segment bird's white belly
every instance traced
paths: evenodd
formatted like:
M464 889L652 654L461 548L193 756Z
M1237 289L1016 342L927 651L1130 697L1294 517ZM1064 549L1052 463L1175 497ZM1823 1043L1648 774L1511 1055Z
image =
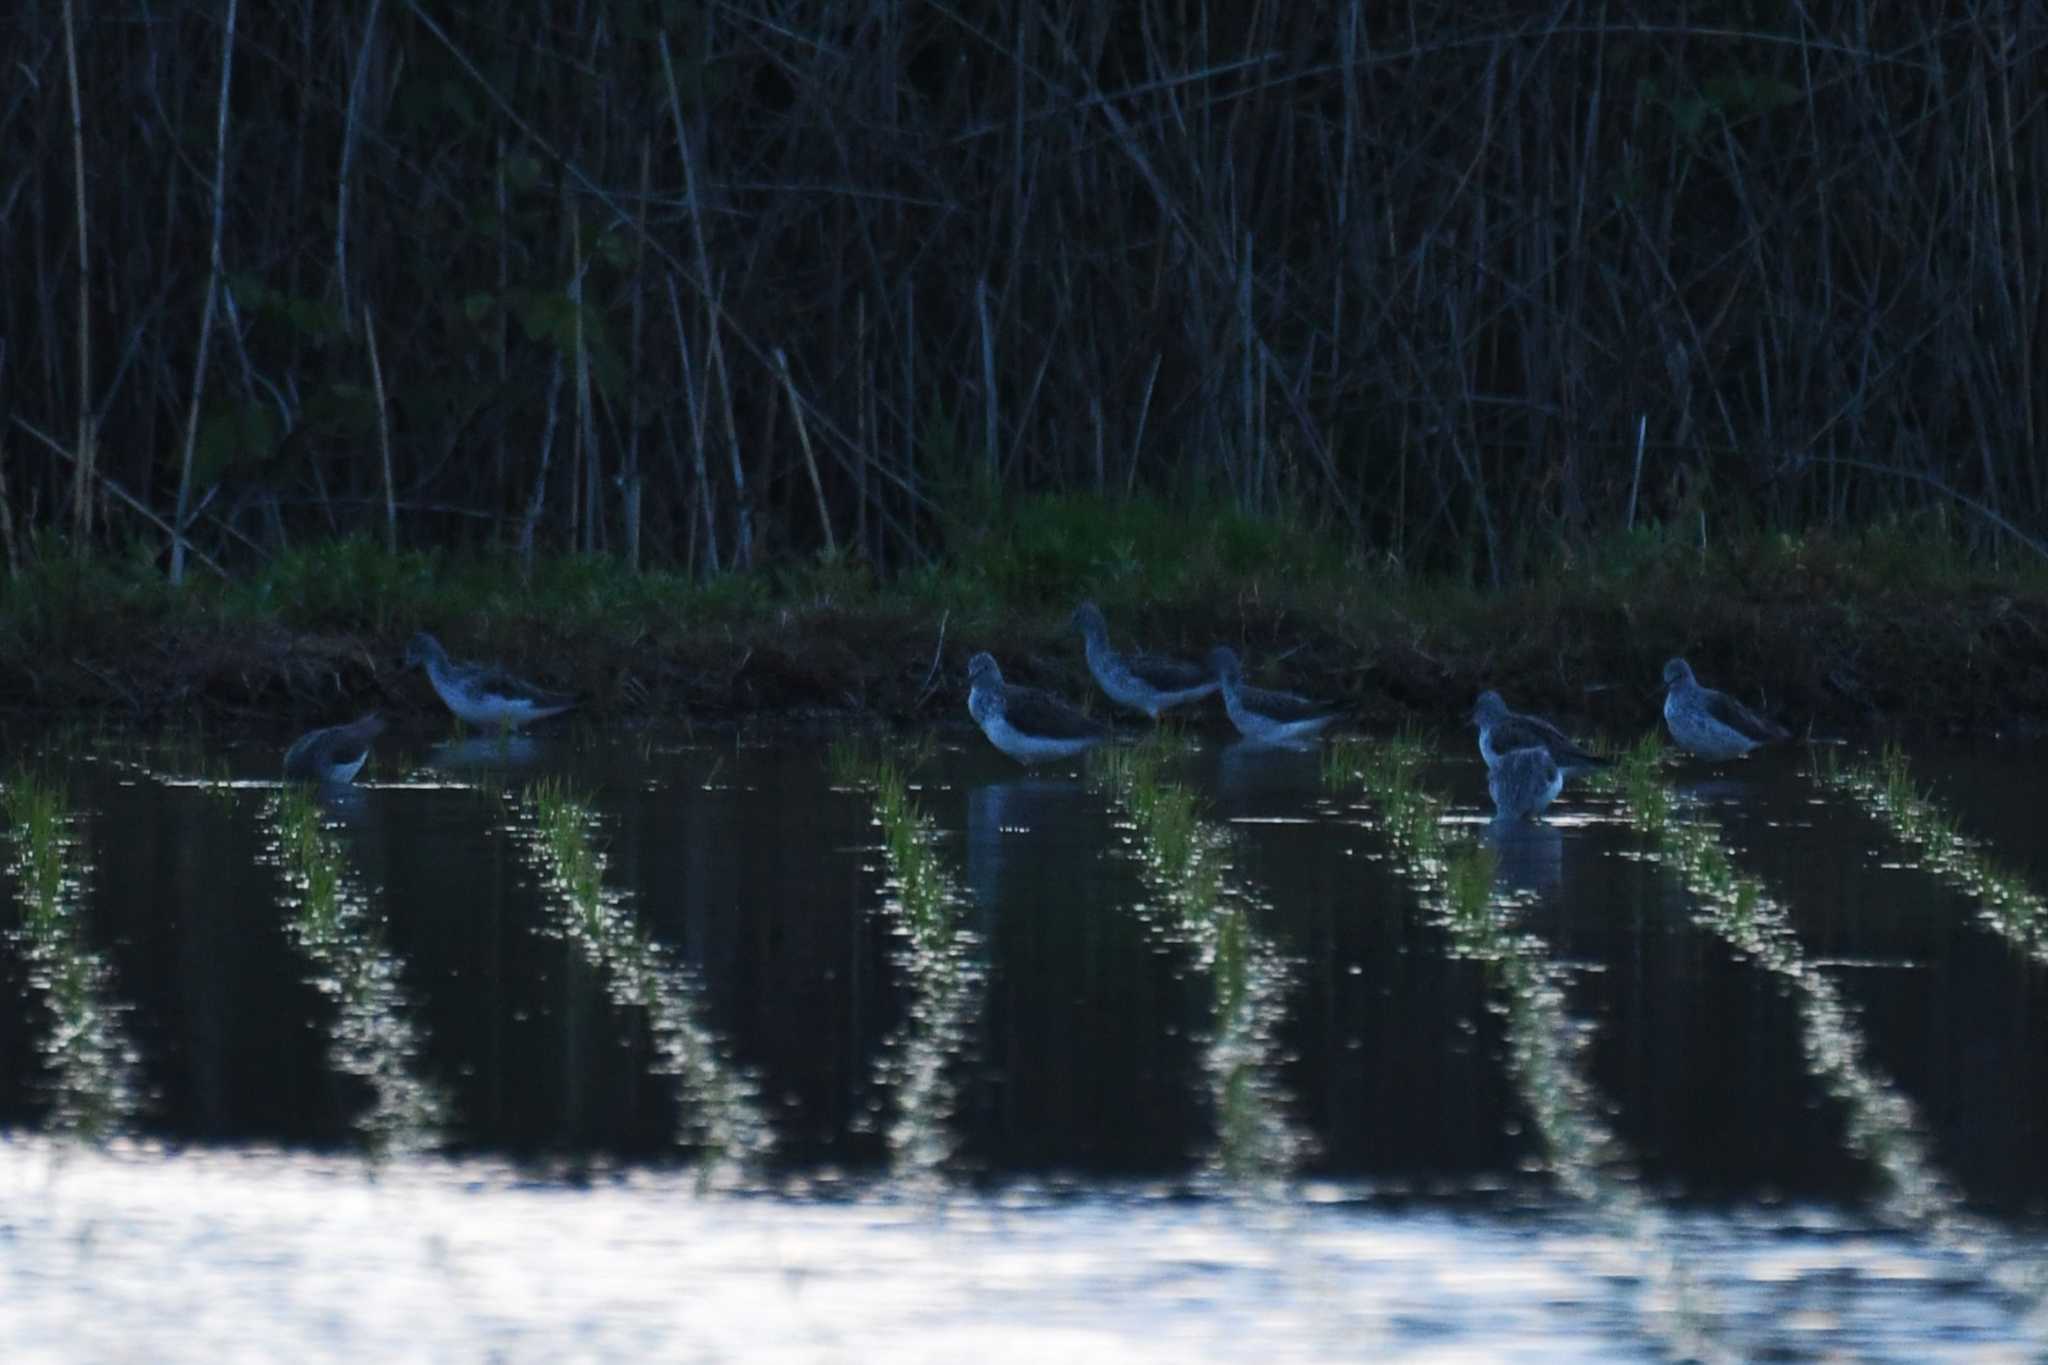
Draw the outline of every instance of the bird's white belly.
M1027 763L1049 759L1069 757L1086 749L1098 741L1092 736L1061 738L1027 734L1016 729L1004 716L994 716L983 722L984 732L992 744L1003 753Z

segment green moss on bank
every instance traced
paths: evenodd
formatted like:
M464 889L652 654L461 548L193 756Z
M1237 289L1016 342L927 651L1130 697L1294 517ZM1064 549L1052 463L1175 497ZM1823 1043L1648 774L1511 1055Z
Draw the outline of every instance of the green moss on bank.
M2048 569L2029 563L1987 566L1906 527L1847 536L1768 536L1707 546L1653 526L1556 560L1533 579L1502 590L1425 577L1287 521L1259 521L1231 512L1060 496L1024 501L955 540L948 560L883 584L846 556L780 564L703 583L585 555L540 558L528 577L510 555L414 550L391 554L362 539L299 546L228 581L204 575L174 590L145 556L84 560L45 546L0 588L0 679L18 705L49 710L97 707L149 718L192 712L428 710L430 694L397 664L406 637L430 628L457 654L496 658L544 682L581 691L596 715L711 718L810 711L864 712L894 723L957 714L963 661L975 649L995 650L1011 677L1086 697L1092 690L1067 614L1085 596L1104 606L1115 640L1195 657L1220 640L1238 648L1255 679L1348 703L1368 729L1457 722L1481 686L1621 738L1650 728L1662 660L1684 652L1707 680L1765 704L1793 725L1846 733L1897 725L1962 730L2048 722Z

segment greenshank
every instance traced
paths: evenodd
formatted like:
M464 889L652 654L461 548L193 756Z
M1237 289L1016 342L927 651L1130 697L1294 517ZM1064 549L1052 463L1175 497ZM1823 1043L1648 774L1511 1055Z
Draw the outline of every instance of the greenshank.
M1562 789L1565 773L1547 745L1539 743L1507 750L1489 765L1488 786L1499 820L1533 819L1554 800Z
M979 652L969 660L969 713L995 748L1025 764L1073 756L1102 741L1109 734L1107 727L1055 697L1033 688L1007 685L995 660L988 652Z
M1480 752L1489 770L1496 769L1507 753L1534 746L1544 748L1566 776L1612 765L1611 760L1592 753L1579 746L1554 725L1542 718L1511 711L1497 691L1487 690L1479 694L1470 718L1478 728Z
M1684 658L1672 658L1664 667L1662 677L1667 690L1663 708L1664 719L1677 745L1700 757L1719 759L1740 756L1761 745L1789 738L1790 733L1726 694L1700 685Z
M424 632L415 635L405 650L406 666L423 665L435 691L454 715L467 723L483 727L510 729L564 712L576 704L572 695L541 689L494 666L452 661L434 636Z
M350 783L366 762L371 742L386 726L380 714L372 712L350 723L317 729L299 737L286 750L283 763L284 776L289 781L309 781L338 785Z
M1142 712L1155 721L1163 709L1206 696L1219 686L1214 674L1191 662L1144 653L1121 653L1110 648L1104 616L1093 602L1084 602L1074 611L1071 624L1083 634L1089 670L1108 697L1121 705Z
M1208 654L1208 664L1217 678L1230 719L1244 737L1263 744L1283 744L1309 740L1338 716L1338 712L1310 699L1292 693L1262 689L1243 684L1241 663L1232 649L1219 645Z

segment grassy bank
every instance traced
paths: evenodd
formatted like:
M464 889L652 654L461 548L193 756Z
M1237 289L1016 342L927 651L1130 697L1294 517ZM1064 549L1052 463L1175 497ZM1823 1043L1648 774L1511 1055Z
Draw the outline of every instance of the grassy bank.
M33 554L0 593L0 684L16 709L101 711L141 720L272 715L334 716L374 705L424 718L439 709L421 680L398 666L405 639L418 629L435 630L454 654L494 658L544 682L584 693L588 712L605 719L665 718L717 723L748 717L860 712L891 724L960 717L961 671L973 650L992 649L1014 679L1092 696L1069 610L1085 596L1104 606L1115 641L1197 656L1218 640L1237 647L1256 680L1342 701L1367 729L1458 722L1481 686L1623 738L1655 724L1659 667L1669 654L1687 654L1703 678L1765 704L1794 728L1852 734L1891 728L1975 731L2048 725L2048 573L2029 564L1984 565L1943 539L1896 527L1844 536L1764 536L1706 544L1654 529L1606 540L1501 591L1408 572L1395 560L1360 555L1291 521L1078 497L1026 500L957 537L945 561L880 583L861 562L832 556L698 581L585 555L540 559L527 577L510 557L426 551L393 553L353 539L292 550L245 576L168 586L153 563Z

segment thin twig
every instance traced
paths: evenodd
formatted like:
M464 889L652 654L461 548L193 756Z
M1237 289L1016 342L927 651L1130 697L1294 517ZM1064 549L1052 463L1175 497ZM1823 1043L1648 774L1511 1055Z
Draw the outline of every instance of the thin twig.
M807 474L815 496L819 519L828 554L837 556L836 541L804 416L804 404L794 384L785 351L778 346L773 353L776 366L786 392L798 434Z
M395 555L397 550L395 489L388 409L371 307L366 303L363 310L365 337L376 402L385 499L386 551Z
M96 485L110 493L163 532L174 542L183 541L192 556L223 579L229 577L219 565L168 523L131 495L117 481L95 469L93 476ZM77 466L80 457L63 447L48 435L23 419L14 416L12 423L29 434L54 453Z
M185 431L174 521L181 531L190 525L192 513L189 509L197 432L200 422L213 323L221 287L225 195L228 172L226 151L237 0L230 0L225 11L222 44L222 65L217 105L216 142L208 279L195 358L191 399ZM183 584L185 543L181 536L171 543L170 582L175 586Z
M92 404L91 359L90 259L82 114L73 0L63 0L62 13L74 163L75 208L77 229L78 360L77 389L78 447L73 479L75 554L84 555L92 529L90 494L96 466L95 422Z
M920 708L935 688L934 682L941 660L948 621L950 613L948 609L943 611L931 664L913 706L913 710Z

